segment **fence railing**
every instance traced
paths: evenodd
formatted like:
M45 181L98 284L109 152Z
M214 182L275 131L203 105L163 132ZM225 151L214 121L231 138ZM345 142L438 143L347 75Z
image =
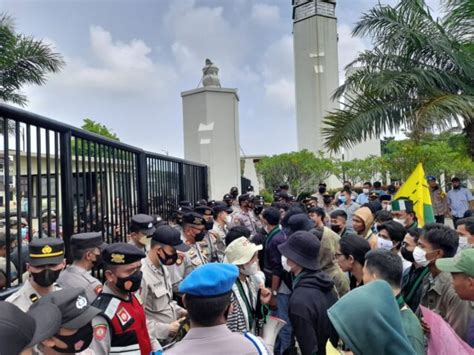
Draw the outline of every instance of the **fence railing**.
M168 220L181 200L197 201L202 198L207 199L207 166L163 155L153 153L79 129L69 125L0 103L0 226L5 234L4 248L0 238L0 295L16 283L22 283L25 270L28 241L36 237L50 236L63 238L68 259L70 255L69 240L71 235L82 232L101 231L106 242L125 241L129 231L129 223L132 216L137 213L157 214Z

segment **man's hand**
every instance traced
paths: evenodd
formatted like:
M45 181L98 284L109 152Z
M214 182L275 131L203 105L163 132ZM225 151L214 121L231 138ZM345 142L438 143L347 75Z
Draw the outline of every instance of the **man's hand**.
M429 325L425 322L423 318L421 318L420 321L421 326L424 333L429 337L431 330Z
M183 317L169 324L169 334L170 336L174 336L177 332L178 331L180 326L180 322L182 322L185 318Z
M272 295L271 296L269 303L268 302L269 307L272 311L276 311L278 309L277 302L277 297Z
M262 285L260 287L260 300L262 304L269 304L271 300L272 296L272 294L270 290Z

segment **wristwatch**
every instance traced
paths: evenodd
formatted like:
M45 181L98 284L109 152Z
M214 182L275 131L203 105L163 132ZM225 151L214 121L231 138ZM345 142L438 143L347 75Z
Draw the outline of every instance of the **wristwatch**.
M271 294L272 292L272 296L276 297L278 293L278 291L276 290L272 290Z

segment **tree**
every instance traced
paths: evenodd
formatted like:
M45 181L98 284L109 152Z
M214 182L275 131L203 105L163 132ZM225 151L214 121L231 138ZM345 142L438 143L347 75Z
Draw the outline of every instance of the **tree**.
M375 48L362 52L348 67L358 68L334 94L335 99L343 99L342 108L329 113L324 122L323 134L325 138L325 145L329 150L336 151L343 147L350 147L366 139L397 131L406 128L418 142L423 134L434 129L444 130L454 124L463 125L465 135L468 139L469 154L474 158L474 47L472 42L474 6L472 0L452 0L447 2L445 16L440 20L434 20L423 0L401 0L396 7L379 4L362 17L353 30L353 36L371 35Z
M331 160L324 158L321 153L317 155L306 150L282 154L264 158L257 163L256 170L263 178L266 188L275 190L280 184L286 182L290 187L290 192L297 196L304 192L313 192L319 182L326 180L332 173L334 166Z
M31 84L41 85L45 83L47 74L59 72L65 64L60 54L53 52L52 48L41 41L25 35L16 33L12 18L4 13L0 15L0 101L11 102L23 106L27 104L27 97L20 92L22 85Z
M350 161L338 161L335 165L334 174L342 183L346 180L351 181L355 185L361 184L367 181L371 181L374 179L378 179L381 174L385 171L384 162L381 157L371 155L364 159L354 159Z
M88 118L87 118L83 120L83 125L80 127L85 130L105 137L113 140L120 141L120 140L116 134L110 129L106 127L106 126Z

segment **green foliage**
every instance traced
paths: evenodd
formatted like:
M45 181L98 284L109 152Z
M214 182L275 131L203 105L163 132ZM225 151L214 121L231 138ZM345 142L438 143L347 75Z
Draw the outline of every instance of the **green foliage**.
M333 171L335 176L343 183L344 180L349 180L355 185L362 184L366 181L371 181L384 171L384 160L380 157L374 156L370 156L364 159L356 159L349 161L337 161Z
M85 130L105 137L113 140L120 141L116 134L104 125L97 122L88 118L87 118L83 120L84 124L80 127Z
M334 167L331 160L325 158L320 154L316 156L315 154L306 150L282 154L264 158L257 163L256 167L257 171L263 178L267 189L275 190L280 184L286 182L290 187L291 193L297 196L303 192L310 192L314 190L319 182L323 181L331 175Z
M28 36L16 33L12 18L3 13L0 17L0 101L7 102L11 102L23 106L27 104L27 97L20 92L21 86L30 84L41 85L45 83L47 74L59 72L65 64L60 54L53 52L51 47L41 41Z
M331 112L325 119L323 133L327 149L336 151L343 147L350 147L364 140L405 129L417 140L425 133L437 129L443 131L455 124L465 126L465 133L469 140L469 153L474 157L474 109L474 54L472 41L473 29L472 23L473 5L472 0L449 0L446 7L447 14L440 20L434 19L423 0L402 0L394 7L379 3L361 18L353 30L353 36L370 36L374 44L374 48L363 52L348 66L356 70L335 92L335 99L343 99L342 108Z

